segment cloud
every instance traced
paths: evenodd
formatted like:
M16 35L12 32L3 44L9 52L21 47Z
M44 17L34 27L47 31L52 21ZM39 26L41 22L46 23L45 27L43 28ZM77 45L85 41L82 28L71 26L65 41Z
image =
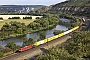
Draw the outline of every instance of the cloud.
M17 4L21 5L19 4L24 5L35 5L39 4L44 5L50 5L61 2L62 1L66 1L64 0L2 0L1 2L0 0L0 4L6 4L10 5L11 4L12 5Z

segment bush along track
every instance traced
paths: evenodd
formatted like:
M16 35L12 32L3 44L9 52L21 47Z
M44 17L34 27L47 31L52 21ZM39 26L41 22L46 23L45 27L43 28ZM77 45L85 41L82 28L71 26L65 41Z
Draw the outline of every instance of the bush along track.
M41 54L34 60L49 60L47 59L52 60L90 60L90 47L89 49L90 43L90 36L89 38L90 31L81 31L72 35L72 39L68 42L63 43L62 45L58 45L55 47L49 49L46 53L42 54Z

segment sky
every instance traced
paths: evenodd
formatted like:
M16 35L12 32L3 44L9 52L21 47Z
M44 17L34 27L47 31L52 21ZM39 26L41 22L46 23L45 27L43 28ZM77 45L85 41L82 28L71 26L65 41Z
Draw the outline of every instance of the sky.
M67 0L0 0L0 5L46 5L47 6L59 3Z

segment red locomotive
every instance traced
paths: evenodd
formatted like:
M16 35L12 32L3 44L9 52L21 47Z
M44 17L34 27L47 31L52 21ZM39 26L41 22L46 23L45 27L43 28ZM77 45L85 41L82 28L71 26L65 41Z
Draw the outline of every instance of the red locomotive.
M22 52L24 51L32 48L31 44L30 46L26 46L22 48L21 48L17 51Z

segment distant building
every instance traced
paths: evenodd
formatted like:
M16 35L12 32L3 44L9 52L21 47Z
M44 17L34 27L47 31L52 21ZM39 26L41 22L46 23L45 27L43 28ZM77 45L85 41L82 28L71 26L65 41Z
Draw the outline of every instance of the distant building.
M42 5L0 5L0 11L3 12L21 12L19 13L25 12L29 12L31 10L35 10L40 8L44 6Z

